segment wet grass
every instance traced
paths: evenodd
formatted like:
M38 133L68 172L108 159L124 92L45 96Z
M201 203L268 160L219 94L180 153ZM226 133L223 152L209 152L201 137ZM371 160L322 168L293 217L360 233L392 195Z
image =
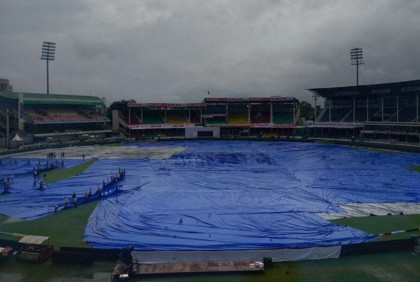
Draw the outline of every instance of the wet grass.
M332 222L341 225L346 225L366 232L372 234L376 234L394 231L399 230L406 230L411 229L420 228L420 214L414 215L404 215L382 216L374 216L351 218L347 218L332 220ZM415 231L415 232L396 234L382 237L380 240L390 240L403 239L410 238L410 235L415 234L420 234L419 230Z
M415 171L420 172L420 166L416 166L414 165L409 167L411 168L411 169Z
M262 273L200 274L171 275L147 277L135 277L129 281L152 281L159 282L164 281L173 282L177 281L194 282L261 282L282 281L286 282L293 281L350 281L366 282L379 281L420 281L420 257L407 252L392 252L394 253L373 254L360 256L346 257L335 259L304 261L274 263L273 267L267 268ZM0 281L109 281L114 262L95 262L93 267L65 266L50 265L50 260L42 264L25 263L16 261L13 257L6 258L0 258ZM108 272L99 279L97 273ZM13 280L7 278L18 278Z
M48 281L52 282L67 281L111 281L110 274L106 275L100 280L95 273L108 272L113 268L114 263L110 262L95 262L94 267L85 267L66 265L52 265L50 259L41 264L26 262L20 262L14 257L0 258L0 281L8 282L11 281L19 281L44 282Z
M48 236L50 238L47 244L52 245L57 249L61 246L78 247L91 247L83 241L84 229L87 223L89 217L99 201L95 201L87 204L81 205L75 208L67 209L38 219L13 222L9 223L5 222L6 217L1 215L0 220L0 229L2 232L15 233L20 233L30 235ZM12 238L9 236L0 234L0 238L7 239L21 239L19 238Z
M81 164L74 166L70 168L61 168L52 170L45 173L46 176L41 175L41 178L48 184L60 181L61 180L80 174L83 172L97 160L98 159L92 159L90 160L85 162Z

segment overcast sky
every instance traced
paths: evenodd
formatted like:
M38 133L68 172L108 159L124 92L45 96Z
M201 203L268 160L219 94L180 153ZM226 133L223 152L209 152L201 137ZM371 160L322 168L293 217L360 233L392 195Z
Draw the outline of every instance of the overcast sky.
M354 85L356 80L356 68L350 64L350 48L363 47L365 63L360 69L360 84L381 83L420 79L420 1L414 0L253 0L148 0L126 1L72 0L64 1L42 0L0 0L0 77L9 79L16 92L46 93L46 62L40 60L42 41L56 41L56 60L50 63L50 93L69 94L89 94L107 98L108 104L115 100L134 99L138 102L201 102L204 97L248 97L293 96L301 100L312 101L311 94L304 89L310 88Z

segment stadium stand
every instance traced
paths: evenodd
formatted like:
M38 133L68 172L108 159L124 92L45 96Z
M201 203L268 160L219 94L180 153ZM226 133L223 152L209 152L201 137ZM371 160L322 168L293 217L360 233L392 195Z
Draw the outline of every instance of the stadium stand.
M210 117L206 118L206 124L210 125L211 124L216 125L225 124L227 123L226 118L227 117L222 117L212 116L214 117Z
M248 104L246 103L231 103L233 104L228 104L227 109L228 124L247 124L249 123L248 114Z
M215 125L220 124L226 124L227 122L226 103L222 102L218 103L211 103L207 104L206 111L204 116L205 120L205 123L210 125L211 124Z
M159 138L183 138L187 136L195 138L221 137L229 138L237 136L244 137L266 137L271 138L279 136L291 136L299 114L299 101L293 98L283 97L268 97L264 98L206 98L200 103L180 104L158 103L127 103L127 115L121 115L120 124L127 137L140 139Z
M278 124L285 123L292 123L294 119L293 107L291 105L287 104L276 104L274 105L273 114L273 122Z
M143 118L142 123L145 124L163 124L164 122L164 120L162 116L162 112L161 111L157 111L147 109L143 111Z
M185 111L177 110L168 110L166 113L166 123L175 124L183 124L188 122Z
M188 121L196 125L201 125L202 123L202 112L201 114L200 110L194 109L189 109L189 114L190 120Z
M378 140L388 140L391 142L397 142L420 143L420 125L419 121L420 117L419 111L420 105L419 99L420 93L420 80L414 80L391 83L356 86L308 89L314 96L325 98L324 109L319 115L314 123L309 126L309 136L320 137L351 138L356 138Z
M271 121L271 115L270 104L264 103L259 103L257 104L250 104L250 122L253 123L270 123Z
M105 101L100 98L92 96L67 95L55 94L22 93L10 92L0 92L0 127L2 136L5 136L6 132L9 131L9 136L18 133L23 137L23 144L27 144L41 142L59 142L74 141L82 139L86 139L86 136L93 136L96 138L103 138L111 133L108 120L105 115ZM7 109L9 112L9 130L2 122L2 117L5 118ZM7 144L7 139L2 141Z
M230 113L228 117L228 123L231 124L247 124L248 122L248 115L244 113Z

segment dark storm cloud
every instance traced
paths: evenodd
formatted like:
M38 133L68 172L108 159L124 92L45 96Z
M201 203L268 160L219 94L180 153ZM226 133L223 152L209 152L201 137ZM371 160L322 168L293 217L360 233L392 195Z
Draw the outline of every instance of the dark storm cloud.
M108 101L131 98L144 102L200 102L210 89L211 96L294 96L299 99L311 100L305 88L350 85L355 83L355 68L350 65L349 50L354 47L363 47L366 63L361 68L360 82L365 83L380 83L419 78L420 61L416 59L419 49L419 38L418 34L420 2L383 0L303 1L224 0L204 1L197 0L101 1L97 0L79 1L21 1L3 0L0 4L0 40L1 54L0 77L9 78L16 91L45 92L45 62L39 60L42 41L49 40L57 42L56 61L51 63L50 87L53 92L62 93L89 94L107 97Z

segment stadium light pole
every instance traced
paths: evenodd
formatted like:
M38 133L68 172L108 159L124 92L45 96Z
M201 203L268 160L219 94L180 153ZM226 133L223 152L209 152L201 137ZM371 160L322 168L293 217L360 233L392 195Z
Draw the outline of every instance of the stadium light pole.
M356 86L360 85L359 84L359 65L360 65L364 64L363 57L363 49L361 48L353 48L350 50L351 64L352 65L356 65Z
M47 41L44 41L42 47L42 51L41 60L45 60L46 61L47 79L47 94L49 94L49 61L54 61L55 59L55 53L56 43Z

